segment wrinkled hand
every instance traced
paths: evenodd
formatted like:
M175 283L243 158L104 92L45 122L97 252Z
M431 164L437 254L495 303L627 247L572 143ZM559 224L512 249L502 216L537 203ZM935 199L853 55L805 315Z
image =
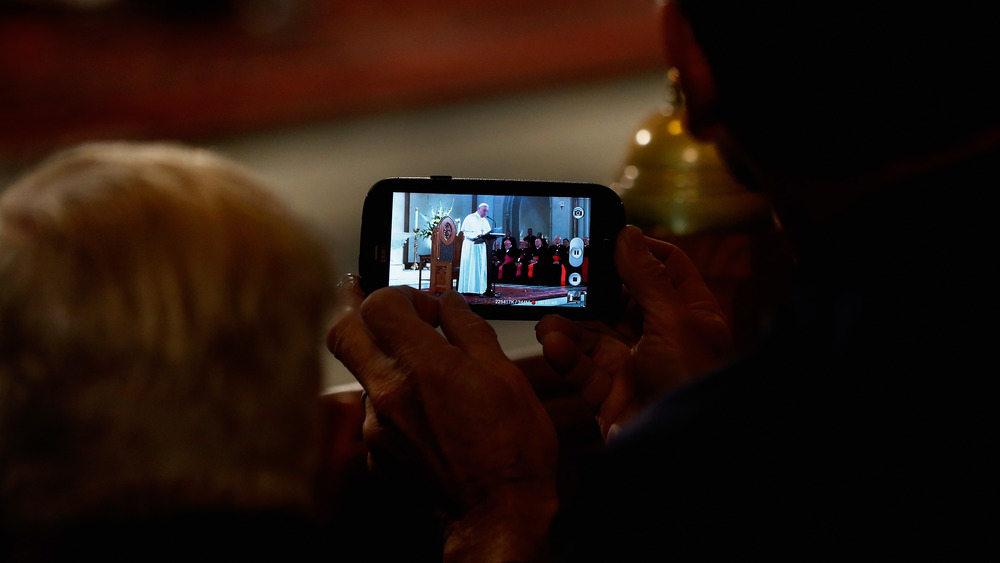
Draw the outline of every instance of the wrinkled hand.
M341 305L327 338L328 347L353 373L367 392L364 434L372 464L385 462L421 473L440 488L446 499L446 558L486 560L497 557L528 560L537 556L556 508L555 482L557 447L553 426L525 377L503 353L491 326L471 311L461 295L450 291L439 299L408 287L390 287L375 292L362 302L356 289L341 292Z
M579 389L582 396L594 410L605 439L611 437L642 408L666 393L716 368L733 353L731 331L714 297L687 256L672 244L643 237L639 228L630 226L623 229L617 240L615 255L616 266L626 289L628 302L623 320L614 326L575 323L556 316L545 317L536 327L536 335L550 364Z

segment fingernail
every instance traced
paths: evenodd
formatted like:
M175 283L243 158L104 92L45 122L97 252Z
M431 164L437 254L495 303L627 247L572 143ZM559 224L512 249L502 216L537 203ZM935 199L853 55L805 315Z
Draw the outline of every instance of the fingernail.
M359 288L360 277L354 274L346 274L336 286L334 295L335 301L335 307L332 322L334 324L354 311L356 307L364 297Z
M627 244L631 247L644 249L646 246L643 233L638 227L631 225L625 226L625 235Z
M336 287L339 289L350 289L359 285L359 276L352 273L347 273L341 280Z

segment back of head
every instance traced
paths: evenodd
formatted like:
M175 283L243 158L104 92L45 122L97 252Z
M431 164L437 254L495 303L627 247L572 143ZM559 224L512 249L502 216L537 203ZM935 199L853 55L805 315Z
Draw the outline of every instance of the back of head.
M11 186L0 199L0 492L6 525L43 526L97 516L111 518L218 507L252 510L308 504L315 462L321 336L329 305L329 275L325 252L266 191L235 165L207 152L166 145L96 144L60 153Z
M989 4L966 2L938 3L932 6L884 0L846 4L771 0L672 0L679 3L711 65L719 95L718 111L743 148L757 161L808 175L852 175L876 170L890 159L921 159L966 142L998 127L1000 116L996 102L1000 89L991 76L997 47Z

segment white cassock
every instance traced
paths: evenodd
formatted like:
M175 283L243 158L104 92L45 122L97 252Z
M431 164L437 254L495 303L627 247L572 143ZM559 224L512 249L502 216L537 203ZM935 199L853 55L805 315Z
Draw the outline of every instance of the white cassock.
M492 228L488 220L474 212L465 217L461 226L465 239L462 246L458 285L458 292L481 294L487 290L487 279L486 260L487 244L477 244L472 241L475 237L491 232Z

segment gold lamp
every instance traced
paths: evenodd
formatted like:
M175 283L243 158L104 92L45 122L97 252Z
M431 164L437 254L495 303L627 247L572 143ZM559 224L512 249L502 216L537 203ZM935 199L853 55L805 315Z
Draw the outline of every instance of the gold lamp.
M611 185L624 201L628 221L642 229L647 236L673 242L688 255L717 299L730 323L737 350L744 350L754 342L775 304L787 294L793 258L765 197L746 189L731 176L713 146L696 140L684 130L684 101L677 83L677 70L671 69L667 74L665 96L661 107L646 119L635 133L618 181Z
M712 145L697 141L686 132L683 119L684 101L678 86L676 68L667 72L664 100L660 108L649 116L636 131L618 181L610 186L623 198L629 221L643 229L648 235L663 239L670 239L681 236L739 231L761 225L774 226L769 206L764 196L749 191L732 178Z

